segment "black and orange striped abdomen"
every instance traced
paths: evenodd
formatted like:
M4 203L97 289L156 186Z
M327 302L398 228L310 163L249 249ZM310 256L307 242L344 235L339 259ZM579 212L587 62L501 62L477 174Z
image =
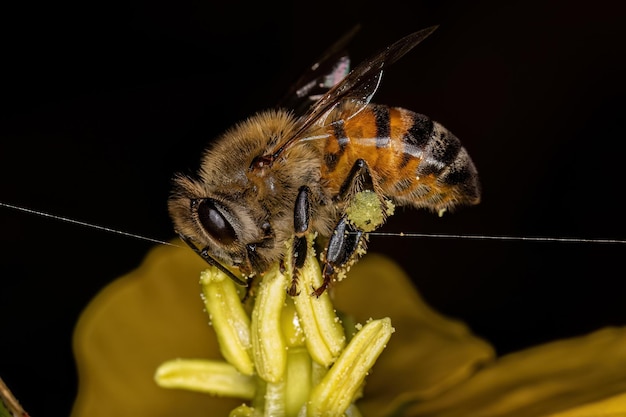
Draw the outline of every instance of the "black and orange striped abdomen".
M348 176L353 165L359 159L366 160L379 191L397 204L428 208L438 211L463 204L477 204L480 198L480 190L477 173L473 163L458 138L438 123L423 115L403 109L379 105L369 105L351 118L340 118L328 127L329 136L325 145L321 176L333 194L337 193Z

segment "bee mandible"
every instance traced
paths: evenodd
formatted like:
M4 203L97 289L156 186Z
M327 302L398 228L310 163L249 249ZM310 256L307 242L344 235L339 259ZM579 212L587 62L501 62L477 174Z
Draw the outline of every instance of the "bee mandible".
M285 253L285 242L292 238L293 271L301 268L307 253L306 235L314 233L326 240L323 254L323 284L312 292L318 296L326 290L338 272L345 269L361 253L367 233L380 227L395 206L425 208L438 213L463 205L477 204L480 199L480 188L476 168L458 138L440 124L426 116L401 108L375 104L371 100L379 85L384 70L421 42L437 28L430 27L402 38L347 73L348 59L343 50L349 36L343 38L332 47L291 90L294 103L304 104L305 111L301 112L279 108L258 113L228 130L204 153L197 178L178 174L167 205L176 230L181 238L209 263L219 268L240 285L246 285L250 277L264 272ZM357 199L366 195L382 218L357 220L350 213ZM291 295L297 292L297 276L288 290ZM241 278L231 271L237 268L245 278ZM322 69L330 63L330 73Z

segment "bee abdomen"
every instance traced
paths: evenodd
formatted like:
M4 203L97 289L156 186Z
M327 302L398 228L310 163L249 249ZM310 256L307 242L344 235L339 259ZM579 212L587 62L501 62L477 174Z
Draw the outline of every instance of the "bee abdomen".
M403 145L402 174L403 180L394 182L394 189L390 194L395 194L396 198L406 203L422 207L428 207L438 210L452 207L459 204L477 204L480 199L480 188L476 169L467 151L456 136L439 123L424 115L404 110L400 110L403 114L407 128L400 139Z
M382 193L391 198L398 204L430 208L437 211L450 208L458 204L476 204L480 194L476 170L467 152L457 137L441 125L426 116L403 109L379 105L370 105L353 117L334 124L325 148L322 176L336 190L349 174L351 168L357 159L364 159L375 176Z

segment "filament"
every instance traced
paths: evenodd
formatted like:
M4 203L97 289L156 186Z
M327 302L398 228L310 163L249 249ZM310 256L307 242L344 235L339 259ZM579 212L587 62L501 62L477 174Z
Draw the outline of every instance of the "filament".
M34 215L42 217L49 218L59 221L102 231L116 234L148 242L170 246L181 247L166 241L152 238L141 235L123 231L82 221L61 216L37 210L31 209L2 202L0 202L0 206L3 207Z
M413 238L483 240L506 241L547 242L576 243L599 244L626 244L626 239L589 238L567 237L540 237L493 235L446 234L428 233L378 232L371 232L367 235L378 237L398 237ZM34 215L98 230L149 242L169 246L182 247L170 242L120 230L53 214L6 203L0 201L0 207L3 207Z

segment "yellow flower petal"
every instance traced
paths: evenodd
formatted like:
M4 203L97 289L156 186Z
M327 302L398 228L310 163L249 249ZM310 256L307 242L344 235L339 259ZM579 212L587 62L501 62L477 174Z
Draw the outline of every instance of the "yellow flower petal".
M338 310L347 312L362 323L371 317L390 317L395 331L387 347L378 359L372 373L366 381L364 396L357 404L364 415L373 416L391 415L406 404L434 397L469 377L479 367L494 359L494 351L490 345L472 334L464 323L449 319L437 313L425 304L404 272L394 263L385 257L374 254L369 254L353 266L347 278L334 287L335 305Z
M550 415L546 417L615 417L626 416L626 392L606 399L581 406L562 412Z
M412 415L444 416L449 417L481 416L532 417L543 416L626 392L626 328L606 328L585 336L550 343L504 356L491 365L482 369L471 378L433 400L414 405L411 410Z
M161 363L176 357L196 357L221 359L216 339L210 326L200 297L199 274L207 264L187 248L157 247L150 252L140 267L111 284L98 294L83 313L76 327L74 338L74 350L79 373L79 391L72 413L73 417L103 417L131 415L135 417L177 415L188 417L206 417L208 409L217 416L225 416L242 401L213 397L205 394L159 388L153 380L154 372Z

